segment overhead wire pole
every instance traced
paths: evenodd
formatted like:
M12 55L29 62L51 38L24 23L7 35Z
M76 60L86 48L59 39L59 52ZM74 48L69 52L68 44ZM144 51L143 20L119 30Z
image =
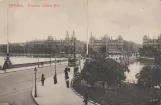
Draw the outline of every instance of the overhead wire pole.
M74 49L73 53L75 54L73 54L74 58L74 77L75 75L76 62L76 46L75 39L76 41L74 30L73 33L73 44L74 44L73 48L74 46L73 51Z
M106 55L107 53L107 33L106 35Z
M51 60L52 52L51 41L50 42L50 67L51 65ZM51 37L51 32L50 35Z
M92 31L91 33L91 40L90 38L91 42L91 47L93 53L94 50L94 40L92 35ZM92 53L91 56L92 58Z
M12 64L10 60L9 51L9 43L8 30L8 9L7 7L6 20L6 29L7 43L7 47L6 58L4 63L3 68L5 71L6 73L6 69L8 69Z
M7 36L7 56L9 53L9 44L8 31L8 7L7 10L7 32L6 30Z
M87 1L87 9L86 13L87 25L87 47L86 52L86 56L88 56L88 46L89 48L88 43L89 43L88 36L88 0Z

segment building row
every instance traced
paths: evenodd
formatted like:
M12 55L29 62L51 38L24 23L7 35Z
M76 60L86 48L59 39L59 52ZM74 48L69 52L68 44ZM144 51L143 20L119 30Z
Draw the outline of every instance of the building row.
M122 36L119 36L115 39L111 39L113 38L106 35L102 37L99 39L98 39L91 35L89 42L89 47L96 51L99 51L100 48L104 46L106 51L106 53L111 54L122 54L124 45L124 41Z
M73 40L74 36L74 32L73 31L73 36L70 37L68 31L67 31L64 39L57 39L50 35L47 39L43 40L34 40L23 43L10 43L10 53L28 53L33 54L37 53L42 54L59 53L61 52L68 53L73 53L73 47L74 45ZM97 38L92 35L92 32L91 35L89 39L89 45L88 43L89 50L89 54L91 53L90 49L91 50L98 52L99 52L102 47L105 48L106 53L112 55L112 54L116 55L117 54L121 54L125 52L137 52L138 49L136 44L132 42L125 41L122 36L119 35L116 39L113 39L113 38L106 35L100 38ZM85 54L86 52L86 42L81 41L76 39L76 52L81 54ZM6 48L4 45L0 45L0 50L3 54L4 53L6 52Z
M10 48L10 53L23 53L38 54L38 53L40 54L61 53L73 53L74 43L73 41L74 35L71 37L70 38L67 30L65 39L60 39L52 38L54 37L50 35L47 39L43 40L36 40L28 41L24 43L10 43L10 47L9 50ZM85 43L81 41L76 39L76 52L79 53L83 53L84 49ZM6 52L6 47L3 45L1 45L0 48L3 54L4 53Z
M147 35L144 35L143 40L143 47L149 47L154 48L160 51L161 51L161 35L157 35L159 36L156 38L151 38Z

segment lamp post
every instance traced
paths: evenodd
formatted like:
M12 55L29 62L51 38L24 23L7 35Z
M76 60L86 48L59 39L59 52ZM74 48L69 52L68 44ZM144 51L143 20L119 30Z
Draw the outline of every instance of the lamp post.
M38 56L38 69L39 67L39 54Z
M72 39L73 45L73 52L74 64L72 64L74 69L73 77L74 75L75 77L76 69L76 40L74 31L73 30L73 35Z
M60 51L60 65L61 63L61 59L62 53Z
M48 45L49 43L49 51L50 63L50 67L51 65L51 56L52 50L51 45L51 41L49 41Z
M55 59L55 69L54 80L54 84L57 84L57 79L56 66L56 57Z
M55 59L55 76L56 74L56 57Z
M79 60L80 68L81 71L81 60Z
M35 78L35 95L33 96L37 97L37 90L36 77L37 69L36 66L34 70Z
M50 67L51 65L51 52L50 54Z

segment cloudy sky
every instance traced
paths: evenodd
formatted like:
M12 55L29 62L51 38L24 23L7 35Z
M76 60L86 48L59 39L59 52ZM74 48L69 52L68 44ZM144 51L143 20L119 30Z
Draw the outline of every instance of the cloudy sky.
M6 13L7 7L8 9L8 33L10 42L23 42L31 40L40 39L46 39L50 34L58 39L64 38L67 30L68 30L71 36L73 30L75 30L76 37L81 40L86 41L87 39L87 17L86 12L87 14L87 9L86 0L0 0L0 43L6 43L6 23L7 17ZM122 35L125 40L133 41L137 43L142 43L142 37L146 34L152 37L157 37L161 32L161 0L88 0L88 6L89 34L92 32L94 36L98 38L106 34L113 37L113 39L119 35ZM56 4L61 7L53 8L55 7L41 8L27 7L28 4ZM23 4L24 6L23 8L13 7L9 7L8 8L8 4Z

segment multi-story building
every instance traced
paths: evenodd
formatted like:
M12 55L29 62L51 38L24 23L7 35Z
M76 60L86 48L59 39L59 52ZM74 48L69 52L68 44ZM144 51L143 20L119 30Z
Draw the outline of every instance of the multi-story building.
M70 38L67 30L66 35L67 36L63 39L57 40L59 39L53 38L50 34L46 40L36 40L28 41L24 43L10 43L10 53L23 53L38 54L38 53L41 54L59 53L73 53L73 49L74 45L73 40L73 36ZM84 47L85 43L78 40L76 40L76 52L78 53L82 53L84 51ZM1 53L5 53L5 49L4 51Z
M103 37L99 39L97 39L93 36L91 35L89 43L89 47L96 51L100 51L98 50L102 47L105 47L106 51L106 53L111 54L121 54L123 50L123 43L124 41L122 36L118 36L117 39L112 39L112 36L111 38L106 35Z
M63 39L57 40L55 37L55 39L51 36L52 35L48 36L47 40L35 40L25 43L31 47L38 46L42 48L43 47L51 49L55 49L57 53L58 52L71 53L73 53L73 49L74 45L73 40L73 35L70 39L68 32L67 30L65 39ZM84 49L84 44L86 44L78 40L76 40L76 51L77 53L81 53Z
M161 51L161 35L157 35L159 36L156 38L150 38L149 36L145 35L144 34L143 41L143 47L149 47L154 48L160 51Z

